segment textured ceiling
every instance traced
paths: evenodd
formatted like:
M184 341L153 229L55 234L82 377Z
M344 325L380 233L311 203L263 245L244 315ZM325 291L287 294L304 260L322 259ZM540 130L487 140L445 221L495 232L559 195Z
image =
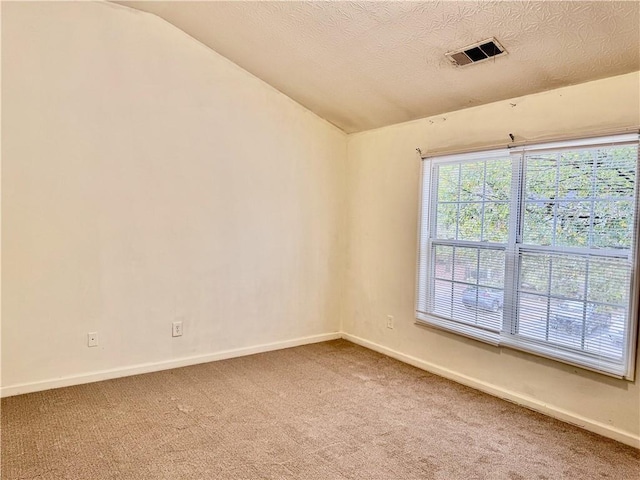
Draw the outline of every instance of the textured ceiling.
M640 70L640 2L531 1L477 2L445 1L412 2L406 1L369 2L201 2L179 1L163 2L123 1L118 3L157 14L213 49L347 132L360 131L568 85ZM443 55L447 52L492 36L499 40L510 54L468 67L453 67Z

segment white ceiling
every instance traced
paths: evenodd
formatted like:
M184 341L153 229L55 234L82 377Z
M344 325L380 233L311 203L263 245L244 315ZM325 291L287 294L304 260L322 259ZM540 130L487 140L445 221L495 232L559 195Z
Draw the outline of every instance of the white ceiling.
M640 70L640 2L532 1L475 2L449 1L324 2L222 1L201 2L181 1L120 1L124 5L155 13L347 132L360 131L568 85ZM508 55L471 66L453 67L445 57L445 52L494 36L508 51Z

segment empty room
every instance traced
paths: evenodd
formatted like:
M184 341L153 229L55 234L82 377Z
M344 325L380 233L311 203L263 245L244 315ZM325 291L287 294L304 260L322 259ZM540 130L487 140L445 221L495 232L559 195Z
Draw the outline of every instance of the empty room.
M640 353L638 342L640 299L640 187L638 146L640 127L640 1L305 1L1 1L1 179L0 478L5 479L210 479L424 480L640 479Z

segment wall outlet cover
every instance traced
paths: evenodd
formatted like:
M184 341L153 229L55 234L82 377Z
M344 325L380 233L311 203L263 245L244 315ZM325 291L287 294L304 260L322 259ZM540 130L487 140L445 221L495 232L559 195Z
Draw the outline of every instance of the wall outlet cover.
M88 347L94 347L98 346L98 336L97 332L91 332L87 334L87 343Z
M172 325L172 336L174 337L178 337L183 335L183 322L181 321L174 321Z

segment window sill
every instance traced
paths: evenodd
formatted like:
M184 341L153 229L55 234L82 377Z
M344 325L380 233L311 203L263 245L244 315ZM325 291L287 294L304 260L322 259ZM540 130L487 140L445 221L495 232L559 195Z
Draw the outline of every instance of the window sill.
M581 355L568 351L559 354L558 348L541 346L534 341L523 340L502 335L498 332L486 329L479 328L475 326L446 319L433 315L417 312L415 324L421 327L432 328L459 335L497 347L511 349L516 351L523 352L604 375L615 378L633 382L633 370L627 375L621 373L619 364L594 359L590 362Z

